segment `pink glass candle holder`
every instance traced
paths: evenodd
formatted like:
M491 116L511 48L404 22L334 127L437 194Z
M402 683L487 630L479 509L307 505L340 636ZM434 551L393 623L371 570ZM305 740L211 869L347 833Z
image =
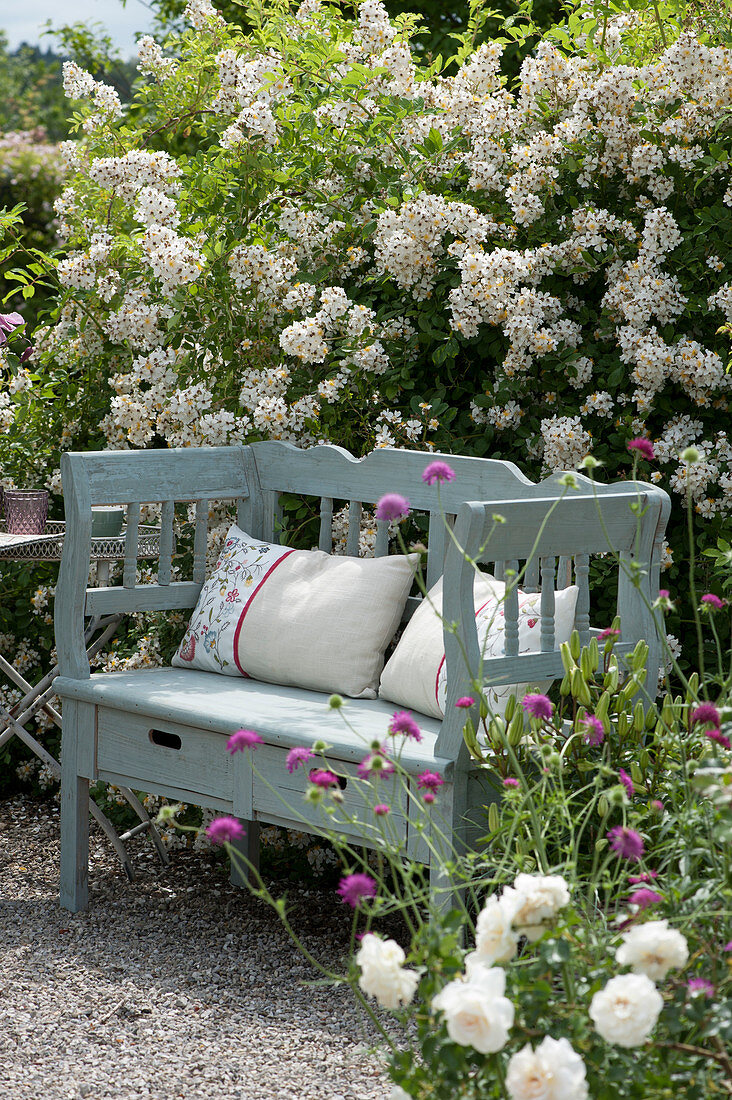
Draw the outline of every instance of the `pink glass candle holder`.
M49 495L47 491L29 491L10 489L6 489L4 495L5 523L7 532L11 534L43 534L46 525Z

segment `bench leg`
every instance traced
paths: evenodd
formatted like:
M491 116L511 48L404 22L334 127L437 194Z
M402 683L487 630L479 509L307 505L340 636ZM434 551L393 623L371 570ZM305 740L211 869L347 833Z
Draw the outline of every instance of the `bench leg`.
M251 864L255 869L259 870L259 852L260 846L259 839L260 827L259 822L240 819L246 834L239 840L232 843L232 848ZM251 875L243 861L238 861L232 855L230 878L232 885L245 888L251 880Z
M68 700L64 706L61 764L61 852L60 905L73 913L88 908L89 811L89 780L78 774L79 749L85 733L93 734L94 709Z

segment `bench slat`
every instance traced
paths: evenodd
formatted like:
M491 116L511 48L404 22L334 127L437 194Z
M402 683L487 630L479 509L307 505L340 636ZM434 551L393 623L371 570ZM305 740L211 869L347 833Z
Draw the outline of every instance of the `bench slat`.
M193 582L202 586L206 577L206 564L208 540L208 524L209 500L200 500L196 502L193 562Z
M503 606L505 628L505 646L504 651L507 656L514 657L519 653L519 630L518 617L519 613L518 590L518 560L509 560L506 564L507 571L505 595Z
M541 617L540 632L540 643L542 653L554 650L555 640L555 625L554 621L555 607L555 557L541 557L541 589L540 612Z
M173 543L174 501L163 501L161 513L160 546L158 572L158 584L164 586L169 585L171 580Z
M140 503L132 502L128 505L127 514L127 531L125 541L125 552L123 568L123 586L128 589L134 587L136 579L139 535L140 509Z
M329 553L332 551L332 531L333 509L333 499L328 497L322 497L320 501L320 519L319 542L319 549L324 552Z
M201 583L178 581L165 586L154 584L126 588L122 586L102 587L87 590L85 608L85 615L143 612L187 609L195 606L202 587Z
M346 549L346 555L355 557L359 556L362 509L362 504L358 501L352 499L349 503L348 514L348 529Z

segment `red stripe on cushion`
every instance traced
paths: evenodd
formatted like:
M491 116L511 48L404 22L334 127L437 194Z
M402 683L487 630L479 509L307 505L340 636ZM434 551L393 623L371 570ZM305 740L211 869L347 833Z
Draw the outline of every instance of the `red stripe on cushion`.
M233 655L235 663L242 676L249 679L249 674L244 670L239 661L238 654L238 643L244 619L256 595L275 569L288 557L295 552L292 548L275 561L251 594L249 599L243 609L237 624L233 641Z

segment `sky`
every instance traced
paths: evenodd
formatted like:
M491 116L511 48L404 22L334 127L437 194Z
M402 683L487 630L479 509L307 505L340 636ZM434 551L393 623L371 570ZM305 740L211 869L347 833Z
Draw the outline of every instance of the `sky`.
M48 19L55 25L85 22L102 23L125 59L136 54L135 32L144 33L150 30L153 21L151 9L143 0L127 0L124 8L120 0L65 0L61 3L56 0L0 0L0 29L7 35L10 50L14 49L24 41L32 45L38 45L43 49L56 47L56 41L48 37L40 37Z

